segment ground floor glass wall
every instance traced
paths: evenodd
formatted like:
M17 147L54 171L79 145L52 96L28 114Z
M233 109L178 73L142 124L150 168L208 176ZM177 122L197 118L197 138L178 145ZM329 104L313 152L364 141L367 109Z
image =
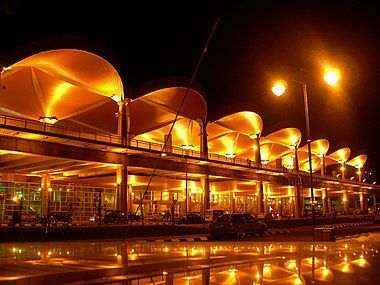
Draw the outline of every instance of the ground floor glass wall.
M117 201L117 187L103 188L72 184L64 185L52 184L46 194L41 189L40 184L36 183L0 182L0 223L7 223L12 220L15 213L21 213L26 220L31 221L37 216L44 216L46 212L44 202L47 202L48 213L53 214L57 213L71 216L74 221L89 221L91 217L96 216L100 213L103 217L105 210L116 209ZM160 189L152 189L151 191L139 190L129 188L131 203L128 211L135 212L145 220L162 220L165 213L176 216L186 213L198 213L202 215L205 211L204 204L204 194L202 190L190 190L186 199L185 191L160 191ZM228 191L220 192L211 191L210 196L210 209L216 209L231 212L245 212L257 214L259 207L259 195L249 193ZM349 195L347 200L341 194L328 198L329 209L340 214L353 214L359 210L366 212L373 202L370 195ZM289 217L294 213L295 201L294 195L283 196L267 195L264 191L263 213L276 212L278 217ZM310 197L302 195L301 200L303 213L311 213ZM317 196L316 214L323 214L323 204L322 197ZM348 213L344 212L346 202L348 205Z

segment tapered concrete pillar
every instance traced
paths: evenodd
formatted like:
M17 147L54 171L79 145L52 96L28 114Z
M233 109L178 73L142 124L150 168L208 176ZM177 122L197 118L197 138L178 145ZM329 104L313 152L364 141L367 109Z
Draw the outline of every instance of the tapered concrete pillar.
M330 213L328 207L328 199L327 194L328 196L327 188L323 188L322 193L322 212L325 216L326 215Z
M360 210L362 214L364 211L364 194L362 192L359 194L360 200Z
M133 194L132 196L133 190L133 186L134 185L130 184L128 185L127 186L127 209L126 213L134 211L133 206Z
M200 147L201 157L205 159L208 159L208 150L207 129L207 123L202 120L197 120L197 121L200 126L201 133L200 134ZM210 209L210 188L209 175L205 174L202 179L202 185L204 193L204 199L203 203L204 207L204 211Z
M124 164L117 168L116 177L117 188L116 199L117 197L116 204L116 208L128 214L128 171L126 163L122 163ZM120 144L124 145L128 145L129 140L127 140L129 129L129 111L128 104L130 100L122 100L118 102L118 134L120 138Z
M47 217L49 217L48 216L50 209L50 189L51 183L50 176L48 173L44 173L42 174L41 187L42 199L41 215Z
M208 159L208 149L207 130L206 125L207 127L207 122L205 122L199 119L197 122L199 124L200 128L200 149L201 157L207 159Z
M327 198L327 205L329 214L330 213L332 213L332 202L330 197Z
M347 190L343 190L343 206L345 214L348 214L349 205L349 201L348 192Z
M210 268L206 268L202 269L202 285L209 285L210 283Z
M258 206L257 213L260 214L264 213L265 212L264 197L263 185L261 181L258 181L256 185L256 191L258 194L257 198L258 200Z
M166 275L165 278L165 285L174 285L174 274L172 273L170 273Z
M261 179L256 185L257 189L256 190L258 194L258 214L264 213L265 206L264 205L264 199L263 184ZM260 138L259 134L256 134L256 137L254 138L255 158L255 166L259 168L263 167L262 166L261 157Z
M120 137L120 143L124 145L128 144L127 143L127 137L129 120L127 120L127 101L125 100L123 100L118 102L118 116L117 114L118 122L118 134Z
M373 193L372 197L373 195L373 199L374 211L377 212L377 204L376 193Z
M201 177L201 184L203 191L204 194L203 197L202 205L203 213L202 213L204 217L204 215L207 209L210 209L210 188L209 175L203 175L205 176Z
M295 213L294 211L295 218L301 218L303 214L303 202L301 198L301 181L299 180L297 180L297 182L295 186L295 200L294 204L295 208ZM298 149L298 148L299 147L295 146L294 151L294 156L293 167L295 171L295 172L298 176L299 170Z
M324 188L322 192L322 212L324 215L328 215L331 213L331 209L329 209L328 204L328 189L326 188ZM321 176L325 176L326 169L325 168L325 155L323 154L321 158L321 170L320 172Z
M230 189L229 196L229 213L231 213L235 212L235 196L233 191L231 190Z
M119 210L123 211L124 213L128 213L129 209L128 208L128 198L127 200L128 194L128 187L127 182L128 178L128 171L127 166L122 165L124 166L119 166L117 169L117 195L116 208Z

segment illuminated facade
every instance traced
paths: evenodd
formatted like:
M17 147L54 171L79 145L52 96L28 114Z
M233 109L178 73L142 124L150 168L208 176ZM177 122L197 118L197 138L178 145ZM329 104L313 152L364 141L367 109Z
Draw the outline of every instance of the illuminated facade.
M365 212L376 206L376 193L380 188L362 174L367 157L363 154L352 158L349 147L331 151L327 139L319 139L311 142L315 201L310 201L310 186L308 182L309 163L307 145L301 146L301 131L293 127L285 128L264 136L261 116L251 110L232 110L216 118L209 117L201 86L195 83L189 86L189 80L184 78L168 78L149 83L134 89L125 89L117 72L110 63L95 54L80 50L58 49L36 54L2 68L0 95L2 99L0 111L0 155L2 221L7 221L15 209L33 209L43 216L49 212L68 212L79 220L85 220L97 211L100 203L101 209L117 208L126 212L139 211L146 215L151 212L171 211L177 214L188 212L203 212L210 208L259 213L272 211L301 217L309 208L311 202L316 202L318 213L329 214L336 210L346 213Z

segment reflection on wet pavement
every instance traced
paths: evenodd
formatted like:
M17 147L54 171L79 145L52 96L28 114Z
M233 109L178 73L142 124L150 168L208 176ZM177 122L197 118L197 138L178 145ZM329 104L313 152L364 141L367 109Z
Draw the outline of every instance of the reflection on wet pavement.
M128 284L132 285L165 284L185 285L202 284L226 284L230 285L248 284L376 284L380 277L380 267L379 242L308 242L281 243L255 242L158 242L154 243L142 242L82 242L29 242L0 244L0 284Z

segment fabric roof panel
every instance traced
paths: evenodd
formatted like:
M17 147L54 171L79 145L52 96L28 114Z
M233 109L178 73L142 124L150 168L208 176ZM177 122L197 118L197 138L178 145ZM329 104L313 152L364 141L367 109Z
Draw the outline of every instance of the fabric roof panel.
M39 120L40 117L56 117L62 120L86 111L102 103L114 94L118 94L123 96L123 87L122 82L117 72L107 61L96 55L87 52L76 50L52 50L34 55L18 62L3 70L2 75L2 85L5 86L1 93L3 101L2 106L7 109L3 112L13 114L30 119ZM20 94L25 97L20 102Z
M200 94L193 90L182 87L172 87L170 88L166 88L154 91L146 95L140 97L136 100L140 100L157 107L158 108L162 108L176 115L181 106L180 115L194 120L199 119L205 120L207 115L207 108L204 99ZM187 95L183 103L182 102L185 95Z

